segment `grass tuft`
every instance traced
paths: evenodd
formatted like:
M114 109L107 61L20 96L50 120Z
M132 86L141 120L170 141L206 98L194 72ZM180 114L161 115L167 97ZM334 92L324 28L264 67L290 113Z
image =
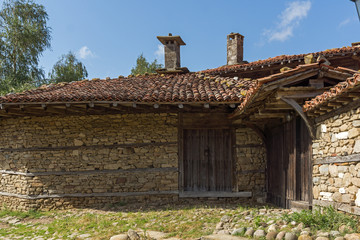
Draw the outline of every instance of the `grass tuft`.
M347 215L343 213L337 212L334 208L330 206L331 207L317 208L313 210L303 210L300 212L295 212L291 214L284 214L282 219L288 222L294 221L298 223L304 223L305 226L313 229L330 231L331 230L338 230L340 226L345 225L355 230L359 224L359 222L355 217Z

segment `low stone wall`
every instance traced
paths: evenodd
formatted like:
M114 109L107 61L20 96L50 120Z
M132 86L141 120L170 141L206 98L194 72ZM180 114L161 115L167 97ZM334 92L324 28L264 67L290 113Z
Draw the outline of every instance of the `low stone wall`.
M314 200L313 204L326 205L333 205L345 211L360 214L360 153L360 118L360 109L356 109L328 119L318 125L317 132L317 137L313 142L312 146L313 152L313 192Z
M254 197L263 197L265 190L265 186L266 180L265 176L266 162L266 149L264 144L262 140L252 129L248 128L240 128L236 130L236 165L237 187L236 185L238 191L250 191L254 193Z

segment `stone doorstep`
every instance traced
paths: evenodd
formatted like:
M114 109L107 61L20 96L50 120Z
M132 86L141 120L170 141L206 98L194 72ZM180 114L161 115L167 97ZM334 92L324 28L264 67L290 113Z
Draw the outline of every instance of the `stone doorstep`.
M311 208L311 204L309 202L303 201L290 201L290 208L296 210L312 209Z
M203 240L248 240L248 238L242 237L234 236L223 234L218 234L214 235L204 236L199 239Z

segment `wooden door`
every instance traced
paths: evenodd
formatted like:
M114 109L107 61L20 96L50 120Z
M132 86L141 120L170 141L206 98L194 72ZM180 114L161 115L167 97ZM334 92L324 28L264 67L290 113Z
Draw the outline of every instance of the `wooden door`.
M290 207L293 201L310 203L312 198L311 195L311 186L312 188L311 173L312 175L310 149L311 139L305 124L300 118L298 118L279 126L268 130L267 137L267 150L268 154L267 173L267 177L268 201L282 207Z
M231 135L231 129L186 129L183 133L183 188L184 192L228 192L232 190L232 168Z

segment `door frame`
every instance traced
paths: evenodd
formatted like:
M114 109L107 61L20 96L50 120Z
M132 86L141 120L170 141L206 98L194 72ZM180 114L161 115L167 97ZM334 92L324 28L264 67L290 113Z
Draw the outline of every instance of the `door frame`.
M229 125L221 125L217 126L217 124L205 125L197 124L193 126L189 125L184 126L183 118L182 114L179 114L178 123L178 155L179 177L178 181L179 191L179 197L241 197L250 197L248 192L233 192L237 188L236 177L236 141L235 128ZM230 150L231 158L231 175L232 173L231 182L231 192L214 192L210 191L193 193L195 192L184 191L184 181L185 183L184 174L184 130L189 130L192 129L204 130L217 129L230 129L230 134L229 139L231 151Z

